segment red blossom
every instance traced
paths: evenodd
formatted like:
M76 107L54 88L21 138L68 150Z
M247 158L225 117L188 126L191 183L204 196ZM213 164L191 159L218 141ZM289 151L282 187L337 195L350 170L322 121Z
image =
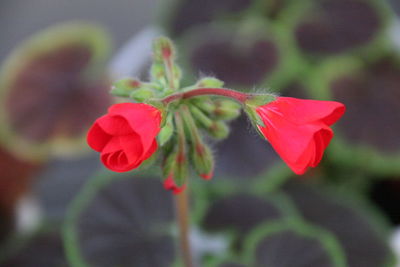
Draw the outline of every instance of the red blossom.
M111 170L118 172L125 172L137 168L142 162L150 157L156 150L158 146L155 138L160 130L161 112L152 106L141 103L123 103L117 104L110 107L107 114L97 119L90 129L87 136L87 142L91 148L101 153L101 160L105 166Z
M258 126L258 128L280 156L295 173L299 175L305 173L308 167L316 167L322 159L323 153L329 144L334 134L329 126L335 123L345 112L345 107L342 103L330 101L305 100L287 97L278 97L276 100L265 105L259 106L256 110L266 127Z

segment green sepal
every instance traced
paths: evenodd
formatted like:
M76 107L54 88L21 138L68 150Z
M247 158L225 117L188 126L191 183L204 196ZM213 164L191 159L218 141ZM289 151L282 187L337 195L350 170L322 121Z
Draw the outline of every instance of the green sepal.
M194 85L198 88L220 88L224 86L224 82L216 78L212 77L204 77L197 81L196 85Z
M174 132L174 127L172 121L172 115L167 115L167 118L165 119L165 123L163 127L161 129L157 137L159 146L162 146L170 140Z
M264 105L276 100L277 96L272 94L254 94L245 101L245 105L254 106L256 106L255 107Z
M256 107L247 105L245 105L244 108L244 110L252 123L255 126L259 125L257 126L265 127L265 125L264 123L256 111Z

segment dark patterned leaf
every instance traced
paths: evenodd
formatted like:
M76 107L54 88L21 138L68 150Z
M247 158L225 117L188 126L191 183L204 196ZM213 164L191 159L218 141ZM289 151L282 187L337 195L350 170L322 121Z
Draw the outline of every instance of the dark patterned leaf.
M374 1L356 0L320 0L314 1L314 5L306 13L303 20L299 23L295 31L296 38L301 49L309 53L316 54L334 54L350 50L366 44L374 39L383 26L383 22L380 16L380 11L375 4L371 4Z
M71 262L77 261L77 258L88 266L146 266L150 267L157 266L171 266L175 258L174 240L170 233L173 216L172 200L171 193L164 190L159 179L148 177L130 176L125 178L111 181L98 187L94 193L93 185L89 184L81 195L81 200L77 200L70 215L66 230L67 246ZM108 174L104 179L108 180L112 178Z
M107 106L112 102L108 93L109 87L104 61L107 51L108 40L103 31L95 26L76 23L72 23L54 27L39 33L16 49L4 64L1 72L0 87L3 96L1 100L2 124L1 131L7 138L4 143L14 151L22 155L33 157L43 156L50 151L58 151L77 150L77 144L82 138L94 119L106 111Z
M384 266L390 258L391 254L387 241L379 231L378 226L371 221L371 219L358 210L349 206L349 203L343 204L330 196L317 191L303 183L292 181L284 186L284 191L287 192L306 220L312 223L320 226L330 231L338 240L343 249L350 267L356 267L360 266L367 267Z

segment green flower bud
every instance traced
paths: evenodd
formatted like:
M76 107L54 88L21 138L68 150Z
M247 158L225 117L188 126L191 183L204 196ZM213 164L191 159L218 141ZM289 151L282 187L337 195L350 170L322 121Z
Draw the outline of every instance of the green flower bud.
M226 120L232 120L236 118L240 115L242 106L238 103L234 101L223 99L215 101L216 105L216 107L214 111L214 114L217 119Z
M148 99L153 98L155 94L154 93L152 89L145 88L141 88L136 90L135 90L130 93L129 97L133 99L138 102L143 102Z
M161 61L169 59L170 60L174 60L175 56L175 49L170 39L165 37L160 37L156 39L155 39L153 43L153 57L154 61L156 61L161 62Z
M213 137L218 139L222 139L226 138L229 134L229 130L228 126L224 123L220 121L216 121L211 119L198 108L194 105L190 106L190 110L197 124L198 124L205 130Z
M203 111L204 111L208 114L213 114L216 108L216 103L213 101L212 101L210 97L206 96L200 96L202 97L198 97L191 99L191 103L195 105Z
M213 174L214 166L214 160L213 155L210 148L204 144L200 142L197 142L192 144L191 155L191 157L194 169L198 175L207 180L212 178Z
M163 64L159 63L153 63L150 70L151 79L152 81L156 81L160 83L165 87L166 83L167 85L166 78L166 74L165 69Z
M186 182L186 180L188 176L188 165L187 158L185 154L174 151L168 155L164 162L163 171L163 175L164 179L171 177L177 187L182 187Z
M136 79L126 78L128 79L123 79L116 82L112 85L111 94L116 95L114 96L129 97L131 93L131 92L141 87L143 83Z
M224 83L224 82L216 78L212 77L206 77L202 78L198 81L197 82L195 86L198 88L219 88L223 87Z
M214 121L211 126L206 129L211 136L217 139L222 139L226 138L229 134L229 128L224 122L220 121Z

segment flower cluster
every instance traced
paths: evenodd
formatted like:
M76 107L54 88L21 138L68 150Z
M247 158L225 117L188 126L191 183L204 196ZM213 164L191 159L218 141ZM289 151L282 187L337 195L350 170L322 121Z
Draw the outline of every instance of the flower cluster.
M101 160L106 167L117 172L125 172L135 169L155 154L161 154L164 183L165 188L177 194L185 189L190 165L201 178L208 180L213 177L214 161L212 151L203 140L203 134L219 139L225 138L229 133L227 122L239 116L242 108L260 134L269 141L279 155L296 174L302 174L310 167L316 167L321 160L324 152L333 136L330 126L344 114L345 108L341 103L330 101L304 100L286 97L278 97L268 94L248 94L224 88L220 80L213 78L202 78L194 85L180 89L181 70L175 63L175 53L173 45L169 39L162 37L154 41L153 54L153 64L151 68L151 82L143 82L136 79L126 79L116 82L111 93L117 96L129 98L130 102L117 104L110 107L107 114L97 119L89 131L87 138L89 146L100 153Z

